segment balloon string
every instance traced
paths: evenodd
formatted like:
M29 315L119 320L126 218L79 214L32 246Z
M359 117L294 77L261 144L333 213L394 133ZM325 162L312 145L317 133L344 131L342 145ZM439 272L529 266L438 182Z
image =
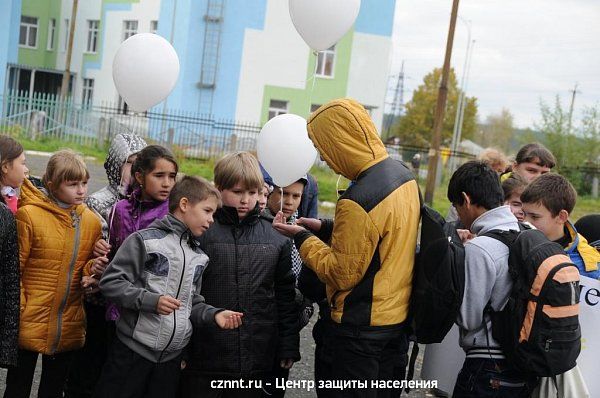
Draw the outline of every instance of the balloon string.
M318 66L318 52L314 50L313 54L315 57L315 65L312 76L308 81L312 81L311 88L309 96L309 114L313 112L311 111L312 105L312 99L315 85L317 68Z
M283 209L283 188L281 187L279 187L280 191L280 210L282 213Z

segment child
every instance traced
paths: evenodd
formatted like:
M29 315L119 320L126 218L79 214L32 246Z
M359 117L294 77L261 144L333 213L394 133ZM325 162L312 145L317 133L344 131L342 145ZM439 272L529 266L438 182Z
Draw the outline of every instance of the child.
M14 215L17 211L17 205L18 199L16 190L20 187L29 171L26 165L26 161L23 148L20 143L7 136L0 136L0 194L6 204Z
M21 316L19 330L18 366L9 370L4 398L29 397L38 354L42 354L42 373L38 397L61 397L66 377L74 351L83 347L85 336L85 316L83 308L83 294L81 283L89 273L90 261L94 245L101 236L100 220L83 203L86 194L89 174L81 157L68 149L56 153L49 159L43 179L44 191L37 189L26 179L21 189L20 206L16 216L20 254L21 282Z
M544 233L547 238L562 245L566 253L578 268L581 275L596 279L600 279L600 272L597 267L600 262L600 254L594 248L589 245L584 237L578 234L574 226L568 219L576 203L576 192L570 182L560 175L548 173L539 177L528 186L521 196L526 219L535 227ZM589 397L589 393L578 366L561 375L557 375L555 381L550 378L541 378L539 386L531 397L537 397L558 396L556 386L561 391L560 396ZM578 382L569 382L574 380Z
M530 184L521 196L526 220L545 234L547 238L562 245L572 262L578 267L580 274L595 279L600 279L600 272L598 268L600 261L600 253L590 246L585 238L578 233L573 224L569 221L569 217L576 203L576 192L572 185L564 177L557 174L548 174L540 177Z
M171 190L175 184L178 169L178 165L172 153L167 149L158 145L150 145L140 151L132 167L132 176L134 180L134 187L130 197L119 201L114 207L109 217L109 244L106 248L114 254L127 237L138 230L146 228L154 221L163 217L167 214L169 205L168 200ZM108 257L102 257L102 263L97 262L92 269L97 276L102 274L108 261ZM115 321L119 315L117 308L113 305L109 305L107 312L107 319Z
M282 209L283 214L288 223L295 224L298 217L298 213L302 198L304 189L308 182L307 176L302 177L297 181L285 187L281 188L274 184L269 174L263 171L263 176L266 184L268 184L270 193L267 200L267 206L262 215L270 221ZM275 378L288 380L289 374L289 370L281 368L277 360L274 364L270 378L272 385L264 387L266 391L263 395L265 397L283 397L285 394L285 390L276 388ZM314 311L314 309L311 301L303 297L298 289L296 292L296 299L298 318L298 332L308 323ZM295 246L291 245L292 271L298 286L298 279L303 265L302 260Z
M486 309L488 305L495 311L499 311L505 304L511 291L512 283L508 270L509 248L501 242L486 236L478 236L465 243L465 279L464 295L457 321L460 331L460 344L466 353L466 359L458 376L452 396L458 398L473 398L486 396L525 397L532 391L535 380L528 380L515 370L504 356L499 344L492 336L490 315ZM476 235L482 235L491 230L520 230L517 220L511 212L509 206L502 206L503 194L496 172L483 162L477 161L469 161L458 168L451 178L448 188L448 199L455 207L462 225Z
M260 212L262 213L265 209L267 204L269 194L270 194L272 187L265 182L263 182L263 184L262 188L259 193L259 197L258 201L259 211Z
M289 369L299 358L299 339L293 275L291 271L290 241L276 232L269 221L260 217L257 203L258 193L262 188L263 180L257 160L246 152L236 152L226 156L216 163L214 176L215 184L221 193L224 206L215 213L215 223L199 240L201 247L210 258L211 264L203 274L202 293L208 303L217 307L227 308L244 313L244 324L237 330L219 330L197 319L192 319L194 330L187 366L182 376L182 397L216 396L214 380L228 379L260 381L271 368L277 358L281 367ZM261 386L254 384L254 388L237 391L218 390L221 397L240 396L240 391L244 393L243 397L260 397L262 392Z
M65 398L82 398L91 397L103 366L106 359L111 325L105 318L106 304L100 293L86 296L85 306L87 325L85 347L75 355L65 388ZM108 226L109 214L113 206L121 199L126 198L130 185L132 165L139 151L148 145L140 136L132 134L117 134L112 140L104 166L109 184L105 187L86 198L86 203L88 207L99 215L102 226L102 233L104 241L108 240ZM101 250L96 255L106 256L109 246L101 246Z
M16 195L8 196L4 195L5 187L11 191L20 187L28 171L25 162L23 148L20 143L7 136L0 136L0 184L3 194L0 195L0 262L1 266L0 272L0 367L17 366L17 361L20 287L19 276L19 257L16 223L13 213L17 210L9 207L5 200L13 201L16 206Z
M205 304L200 292L203 271L208 263L208 258L197 245L195 239L204 233L213 223L213 214L220 205L220 193L203 179L187 176L176 184L169 196L169 215L152 223L149 228L138 231L126 239L103 275L100 284L102 294L122 307L122 313L117 325L117 335L94 396L110 398L125 397L175 397L178 384L181 362L181 354L192 334L191 320L216 325L224 329L235 329L241 324L241 313L221 310Z
M506 173L501 176L502 182L512 174L518 174L527 181L530 182L541 175L549 172L556 164L556 160L553 154L541 144L537 143L531 143L522 147L518 152L512 167L512 172Z
M504 204L509 205L512 212L519 222L523 222L525 217L522 206L521 197L522 193L528 184L526 180L518 174L513 174L502 182L502 187L504 194Z

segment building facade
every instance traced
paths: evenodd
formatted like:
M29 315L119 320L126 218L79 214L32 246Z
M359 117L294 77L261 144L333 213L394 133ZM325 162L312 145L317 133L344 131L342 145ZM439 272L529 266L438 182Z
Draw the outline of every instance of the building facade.
M154 108L155 112L181 111L193 114L252 123L262 123L280 113L294 113L307 117L312 110L331 99L348 96L355 98L368 108L377 125L381 126L391 54L391 39L395 5L395 0L363 0L358 18L353 28L333 48L314 55L294 29L286 0L79 0L75 28L70 68L72 75L69 91L75 102L87 106L113 105L125 108L112 82L112 62L119 45L131 35L143 32L155 32L170 41L179 55L181 67L178 83L168 99ZM0 33L0 66L6 64L6 74L0 74L6 90L58 94L65 69L73 0L6 0L0 8L2 15L21 13L12 21L20 21L20 26Z

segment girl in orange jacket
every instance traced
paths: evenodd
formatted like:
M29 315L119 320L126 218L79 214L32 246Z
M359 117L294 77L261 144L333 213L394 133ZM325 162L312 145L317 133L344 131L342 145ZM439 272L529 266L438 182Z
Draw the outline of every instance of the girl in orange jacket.
M20 254L21 288L18 365L8 371L4 398L29 397L38 354L42 353L42 373L38 397L54 397L61 396L73 351L82 347L85 339L85 315L83 307L82 279L90 277L89 272L94 244L101 236L101 225L99 220L83 203L86 194L89 173L82 158L70 150L56 152L49 160L43 180L44 188L37 190L27 179L21 188L20 205L16 215Z

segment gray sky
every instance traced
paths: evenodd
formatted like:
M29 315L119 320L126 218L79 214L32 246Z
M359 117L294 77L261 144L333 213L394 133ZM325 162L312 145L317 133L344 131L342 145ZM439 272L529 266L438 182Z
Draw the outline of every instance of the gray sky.
M559 94L564 107L568 108L574 83L579 83L575 102L574 125L578 123L584 106L600 105L600 0L460 0L459 16L471 22L471 37L475 41L466 95L478 97L480 121L491 113L499 113L504 106L514 115L516 127L528 127L540 119L539 99L553 104L555 96ZM411 99L413 90L422 82L423 77L433 69L443 64L452 0L397 0L393 38L394 44L391 74L398 74L401 62L405 59L405 103ZM468 39L466 24L458 19L451 65L455 68L459 81L462 74Z

